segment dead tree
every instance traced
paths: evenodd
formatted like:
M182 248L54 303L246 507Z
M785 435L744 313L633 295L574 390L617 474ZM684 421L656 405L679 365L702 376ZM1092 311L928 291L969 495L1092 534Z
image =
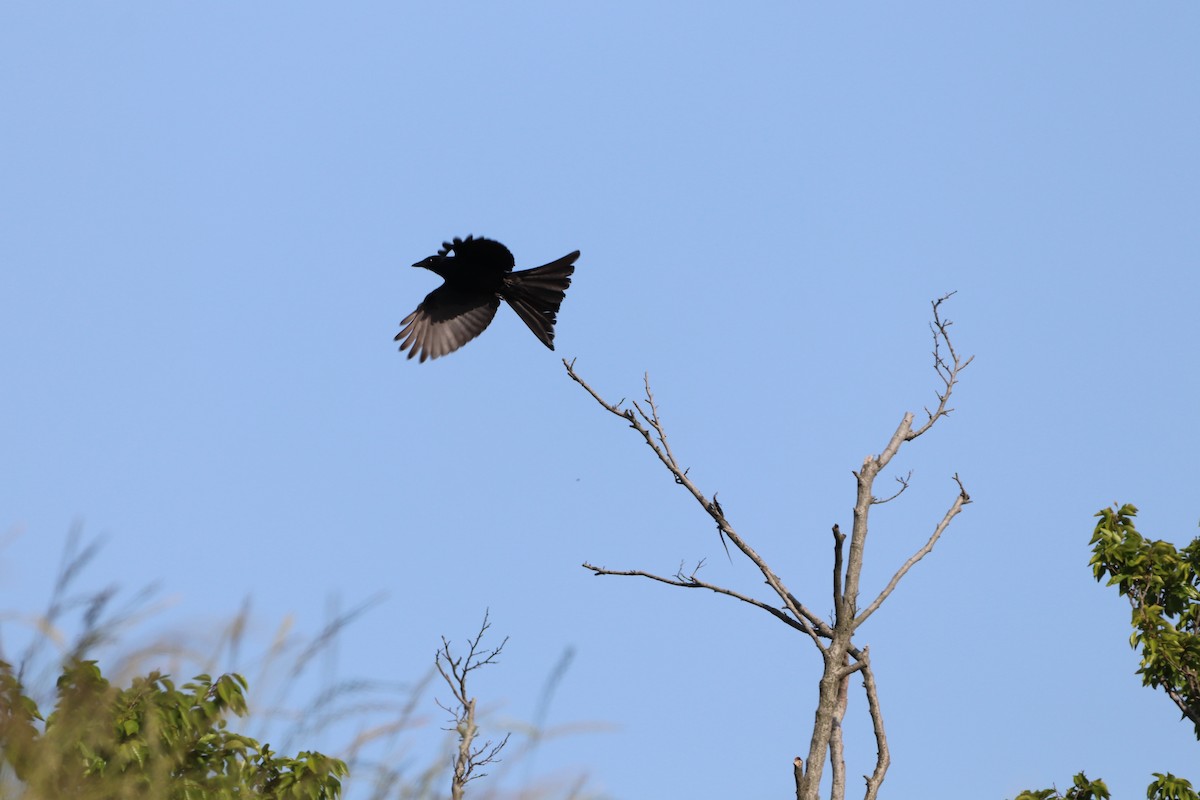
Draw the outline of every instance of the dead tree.
M866 777L865 800L875 799L891 760L868 647L858 647L852 639L858 628L877 611L912 567L932 550L951 522L971 500L957 473L953 477L958 493L926 542L896 570L891 579L865 608L858 608L859 585L868 533L868 520L871 507L897 498L908 487L908 477L898 478L900 489L892 496L880 499L872 492L876 478L904 445L920 437L954 409L947 406L960 374L974 358L961 358L950 339L951 320L942 320L941 306L953 293L932 302L933 357L935 370L942 385L936 393L938 402L934 410L925 409L927 419L916 428L912 412L906 413L880 453L866 457L860 469L854 471L856 494L848 552L844 545L848 536L833 524L833 619L822 619L800 600L731 523L714 493L710 499L696 485L674 455L646 375L644 404L634 401L631 409L607 402L574 370L574 362L563 362L569 376L582 386L604 409L621 418L640 435L673 477L714 521L721 536L758 569L774 596L768 601L700 579L696 571L665 576L641 570L614 570L584 562L583 566L597 575L635 576L678 587L707 589L763 610L811 640L824 660L815 719L807 757L795 757L793 767L797 800L816 800L826 760L830 762L833 800L843 800L845 793L845 765L841 723L847 706L849 679L860 672L877 745L877 757L873 773Z

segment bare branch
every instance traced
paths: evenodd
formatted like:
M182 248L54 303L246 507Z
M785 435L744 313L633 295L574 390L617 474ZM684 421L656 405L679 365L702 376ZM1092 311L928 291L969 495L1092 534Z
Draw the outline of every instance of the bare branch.
M833 596L835 625L842 620L845 599L842 590L843 556L843 545L846 538L845 534L841 533L839 526L835 523L831 529L835 540L834 551L833 584Z
M569 376L583 387L599 404L611 413L624 419L639 433L661 462L672 474L676 482L684 487L717 524L719 532L757 566L770 587L783 602L792 617L818 646L822 647L820 640L782 581L770 568L765 561L736 531L725 516L719 504L710 501L688 477L687 470L680 467L667 441L665 430L650 388L648 373L645 377L646 404L650 411L649 415L635 402L636 413L630 409L623 410L605 401L575 372L574 362L562 361Z
M848 677L856 672L861 671L865 665L861 658L862 652L856 651L850 654L855 655L857 661L853 664L847 664L840 673L842 677Z
M703 560L687 575L682 565L672 578L638 570L613 570L584 563L594 574L642 577L679 588L708 589L765 610L791 627L805 632L821 651L824 662L808 755L792 762L798 800L818 800L825 761L831 762L831 799L844 800L846 771L842 725L847 708L849 678L861 672L879 750L873 774L867 778L867 800L874 800L891 761L868 652L851 643L856 629L879 608L910 569L932 550L955 516L971 501L956 473L959 494L924 546L902 565L873 602L860 613L857 606L870 511L873 506L890 502L908 490L912 473L896 478L899 487L890 497L880 498L873 494L874 481L906 443L926 433L939 419L951 413L950 398L962 372L974 359L961 357L950 338L951 321L942 317L941 305L954 294L950 293L932 302L933 365L941 383L934 411L926 409L927 419L919 428L914 428L914 415L906 412L878 455L868 455L854 474L857 484L852 527L847 536L834 524L833 619L828 622L816 616L795 597L766 563L733 528L714 492L711 501L696 486L670 446L659 407L653 396L648 374L644 376L645 397L627 409L607 403L575 371L573 362L563 362L568 374L610 413L620 417L641 436L678 485L683 486L716 524L727 557L732 562L729 542L754 564L783 603L782 608L698 578Z
M883 450L878 456L870 455L864 459L861 469L852 473L855 477L857 485L848 559L845 571L843 598L848 613L843 615L846 620L852 619L856 613L859 584L868 532L868 522L870 510L875 503L873 484L877 475L890 461L898 451L901 445L908 440L913 418L912 413L905 413Z
M508 734L496 745L489 740L479 747L473 747L478 731L476 720L476 698L470 697L467 688L467 677L472 671L494 663L508 641L507 637L495 648L485 653L481 645L484 634L491 627L487 612L478 633L470 642L467 656L456 658L451 651L449 641L442 636L442 646L435 656L435 666L452 691L455 701L453 706L434 701L452 715L452 729L459 735L459 747L453 763L452 800L462 800L467 782L486 776L484 772L476 772L480 767L499 761L498 756L512 734Z
M929 421L918 431L913 430L913 414L906 413L881 452L864 458L861 468L853 473L857 483L856 498L843 578L841 612L825 654L825 671L820 684L818 708L802 788L804 800L817 800L824 761L828 751L836 722L836 706L838 671L843 667L836 658L839 653L851 653L850 639L857 627L877 609L906 571L930 549L947 525L948 519L941 524L925 550L902 568L893 581L867 610L859 615L857 605L866 542L869 534L870 509L881 501L873 495L873 482L904 445L929 429L936 420L948 413L947 403L959 374L972 360L962 359L949 343L949 322L941 320L939 308L949 295L934 302L935 371L943 381L944 390L938 394L939 406L935 412L929 412ZM960 496L949 518L953 517L969 499L960 484ZM901 481L901 492L907 482L906 478Z
M712 500L712 509L710 509L710 514L720 518L724 517L723 510L717 498L718 493L714 492ZM718 522L717 529L728 560L732 564L730 552L720 522Z
M849 679L848 675L843 677L839 682L829 747L829 754L831 769L831 781L830 796L831 800L845 800L845 777L846 773L843 723L848 703L848 687ZM843 655L843 664L847 657Z
M892 501L897 498L908 488L912 475L911 469L905 477L896 476L895 480L900 484L900 488L892 496L882 499L872 497L871 503L879 505Z
M864 776L866 780L866 792L863 800L876 800L880 786L890 764L890 755L877 693L877 689L869 658L869 647L865 647L861 658L863 682L868 704L868 709L872 720L874 733L877 743L877 760L875 768L871 776Z
M955 409L947 407L953 388L957 384L959 375L973 360L974 355L962 360L954 347L949 335L949 329L953 323L949 320L941 320L939 309L942 303L951 297L957 292L951 292L932 302L934 320L930 326L933 335L934 347L933 353L935 370L943 383L943 391L937 393L938 405L935 411L931 412L926 408L927 420L920 428L908 433L907 439L911 441L928 431L938 419L951 413ZM949 355L949 362L942 351L943 346Z
M858 627L870 616L874 613L892 592L903 577L912 567L932 550L953 519L971 500L956 472L953 478L960 490L953 503L935 529L928 541L900 567L886 586L875 599L854 621L854 628Z
M736 599L766 611L791 627L806 633L817 642L818 647L824 649L824 645L819 640L816 633L806 620L798 621L783 610L769 605L757 599L742 594L733 590L703 581L696 577L696 572L704 565L702 560L691 574L685 576L681 567L674 577L669 578L640 570L613 570L584 562L581 566L591 571L597 576L607 575L614 576L641 577L676 587L694 589L704 589Z
M652 412L652 417L647 420L652 424L666 453L671 463L677 463L669 445L658 411L658 408L654 400L650 385L648 371L644 375L644 385L646 401ZM637 406L636 401L633 405Z
M1200 709L1190 706L1186 698L1176 689L1164 683L1160 685L1181 711L1183 716L1187 718L1200 728Z
M798 608L819 636L826 639L832 639L834 631L827 622L819 617L810 610L805 607L798 599L793 596L790 598L793 604Z

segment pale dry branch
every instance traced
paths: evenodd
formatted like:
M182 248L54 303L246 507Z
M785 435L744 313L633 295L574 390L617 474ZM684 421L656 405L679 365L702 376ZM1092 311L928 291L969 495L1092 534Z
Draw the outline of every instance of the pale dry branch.
M876 800L881 785L890 763L890 754L881 711L879 705L877 689L869 658L869 647L865 647L861 658L863 682L874 733L877 743L877 758L875 768L871 776L864 776L866 781L866 792L863 800Z
M873 484L877 475L891 460L904 442L908 441L908 434L911 430L913 416L911 412L905 414L880 454L867 456L859 470L853 472L857 484L848 558L845 569L844 590L839 612L845 621L855 618L860 577L868 532L868 521L870 509L875 503Z
M673 464L677 464L676 460L670 446L658 412L658 407L654 400L649 380L648 372L645 372L644 379L645 399L651 411L651 416L647 417L635 400L633 405L647 422L651 424L656 432L669 461Z
M703 564L702 560L692 573L685 576L681 567L674 576L669 578L642 570L614 570L584 562L581 566L591 571L597 576L615 576L640 577L673 586L691 589L704 589L736 599L765 611L794 629L807 633L815 638L816 632L796 620L782 609L774 607L757 599L724 587L703 581L696 577L696 572Z
M914 429L914 415L906 412L878 455L868 455L854 474L857 484L852 527L847 536L834 524L833 619L829 622L816 616L788 591L781 580L730 524L715 492L710 501L697 487L669 444L666 429L648 377L644 376L645 400L634 401L630 409L608 403L574 371L574 362L563 361L569 377L583 387L603 408L626 421L643 439L678 484L684 487L715 522L730 561L729 541L760 570L768 586L783 600L782 608L698 578L703 561L686 575L682 565L672 578L640 570L613 570L584 563L594 574L639 577L682 588L707 589L755 606L808 635L818 647L825 662L807 757L793 759L797 799L818 800L825 761L831 764L832 799L844 800L846 771L842 723L847 709L848 683L854 673L861 673L878 747L874 772L867 778L866 799L874 800L891 761L867 648L856 648L852 640L857 628L880 607L915 563L929 553L962 508L971 501L957 475L959 494L924 546L902 565L873 602L860 615L857 605L871 507L893 501L907 490L913 473L896 478L899 487L893 495L881 499L873 494L873 483L905 444L926 433L939 419L951 413L950 398L962 372L974 359L960 356L950 337L951 320L942 319L942 305L953 293L933 301L934 370L941 381L936 409L926 410L927 422Z
M869 531L868 520L871 508L881 502L873 493L874 481L903 445L925 432L940 418L950 412L947 404L959 374L971 361L960 357L949 342L949 321L941 320L940 307L950 294L934 302L935 368L943 383L937 410L929 413L929 420L920 430L913 430L913 413L906 413L879 454L866 456L860 469L854 472L857 488L849 546L841 579L841 591L836 600L836 622L830 643L825 651L825 670L819 686L819 700L805 772L798 792L806 800L814 800L818 797L823 768L838 725L838 693L843 654L852 653L851 637L860 624L878 608L895 586L891 584L861 616L856 609L866 543ZM956 500L955 515L969 499L960 484L960 498ZM940 527L928 548L946 528L947 520ZM908 481L907 477L901 480L901 490L888 501L902 493ZM912 564L903 567L894 581L898 581ZM841 544L835 543L835 560ZM913 563L925 554L926 550L913 559Z
M940 314L940 305L957 292L951 292L932 302L934 320L930 325L934 343L933 353L935 370L943 383L943 391L935 393L939 402L935 411L931 412L926 408L927 420L920 428L909 432L908 440L915 439L929 430L938 419L951 413L955 409L947 407L953 388L957 384L960 373L973 361L974 355L963 360L956 351L949 334L949 328L954 324L949 320L942 320ZM949 356L949 362L942 352L943 345Z
M486 776L486 772L476 772L479 768L498 761L498 756L512 735L507 733L497 745L488 740L478 747L473 746L478 730L476 719L476 698L470 697L467 687L468 674L482 667L494 664L508 640L508 636L496 647L485 653L481 646L482 639L491 625L486 612L479 632L469 643L468 655L455 658L446 637L442 637L442 646L435 656L435 666L452 691L455 702L454 707L437 701L438 705L452 715L452 730L458 734L459 744L454 760L451 789L453 800L462 800L466 785L471 781Z
M833 635L833 628L826 621L819 617L801 603L794 595L791 599L793 605L800 609L805 618L820 637L827 639L831 639Z
M862 653L859 651L848 651L850 655L854 655L858 659L855 663L846 665L840 673L842 677L848 677L856 672L863 670L865 666L865 662L861 658Z
M843 565L843 547L846 537L840 530L839 526L835 523L832 528L832 532L834 539L833 595L835 625L841 621L844 604L844 597L842 589Z
M930 553L955 516L959 514L964 506L972 502L956 472L953 478L959 487L959 493L952 504L936 527L927 542L902 565L875 599L854 621L854 628L858 627L875 612L892 592L907 572L919 561Z
M849 675L843 675L839 683L829 746L829 755L831 767L831 785L830 796L831 800L845 800L845 777L846 773L843 723L848 704L848 695ZM843 664L849 660L843 654Z
M898 498L909 486L912 475L911 469L905 477L896 476L895 480L900 484L900 488L892 495L886 498L881 499L872 497L872 504L879 505L887 503Z
M836 632L835 628L830 626L827 622L814 615L808 618L810 623L819 636L823 638L832 640ZM861 651L851 643L846 644L846 652L856 659L860 657ZM796 605L800 605L798 600L792 598ZM812 614L806 610L805 608L806 613Z
M729 522L719 504L709 500L688 477L688 470L681 468L667 441L665 430L650 388L648 373L644 378L647 407L651 410L648 415L635 400L636 412L607 402L584 380L574 370L574 361L562 360L569 376L586 390L603 408L627 421L632 428L637 431L678 483L684 487L716 523L720 533L755 564L794 620L820 649L823 645L802 611L792 601L792 594L759 554L741 537Z
M871 477L877 474L889 463L904 442L912 439L912 430L913 414L910 412L905 414L893 435L879 456L874 458L870 457L864 460L864 467L871 462L875 467Z

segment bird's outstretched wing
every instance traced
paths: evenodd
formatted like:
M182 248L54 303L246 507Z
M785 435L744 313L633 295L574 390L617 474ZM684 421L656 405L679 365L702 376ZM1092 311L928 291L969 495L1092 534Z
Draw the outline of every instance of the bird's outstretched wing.
M417 356L422 363L428 358L436 358L455 351L480 334L490 324L499 306L499 297L493 293L466 292L450 285L446 284L430 293L416 309L401 321L402 329L394 338L401 342L399 350L409 349L408 359Z

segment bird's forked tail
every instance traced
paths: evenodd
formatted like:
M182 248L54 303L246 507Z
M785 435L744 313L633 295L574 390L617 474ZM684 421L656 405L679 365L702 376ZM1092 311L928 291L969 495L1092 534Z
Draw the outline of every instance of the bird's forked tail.
M570 284L575 262L580 256L579 250L539 267L510 273L505 277L504 298L539 339L553 351L554 327L556 316Z

